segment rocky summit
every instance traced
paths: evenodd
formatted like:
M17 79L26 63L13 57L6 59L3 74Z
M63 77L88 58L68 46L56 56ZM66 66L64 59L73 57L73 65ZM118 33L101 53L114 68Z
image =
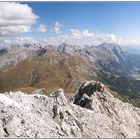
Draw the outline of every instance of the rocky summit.
M47 96L38 90L31 94L27 94L22 92L7 92L4 94L0 93L0 138L140 138L140 109L135 107L129 103L125 103L116 98L113 97L108 90L105 85L97 81L88 81L83 83L74 97L68 98L64 95L63 89L59 89L51 93Z

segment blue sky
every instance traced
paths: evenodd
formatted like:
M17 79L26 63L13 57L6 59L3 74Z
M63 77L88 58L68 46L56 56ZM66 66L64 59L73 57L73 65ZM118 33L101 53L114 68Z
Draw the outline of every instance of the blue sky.
M27 4L28 7L32 9L32 13L38 17L34 23L30 24L31 28L31 30L29 31L23 32L19 34L14 34L14 37L18 36L19 37L25 37L44 38L48 40L50 38L56 38L58 35L58 38L64 38L61 36L66 36L66 34L69 38L71 31L74 35L81 37L82 41L80 39L79 42L84 42L83 38L87 35L88 36L90 36L89 42L92 38L90 32L97 36L93 38L95 39L99 38L99 40L103 39L104 34L108 39L111 34L115 35L110 37L112 38L116 38L112 40L119 39L125 40L127 45L130 43L134 44L131 42L137 41L136 45L137 44L139 44L140 40L140 2L22 2L19 4L23 5ZM41 23L43 25L46 27L46 30L39 32L35 31ZM53 32L53 29L56 25L59 29L59 33ZM71 29L74 29L73 33ZM132 40L133 41L128 41L128 40ZM84 31L86 31L85 35Z
M56 2L43 2L41 3L35 2L31 3L27 3L33 10L35 14L39 15L41 24L42 23L48 25L48 27L51 27L54 22L58 21L64 24L64 32L66 32L71 28L82 29L80 30L87 29L104 33L113 33L122 37L130 39L132 38L136 39L140 39L140 2Z

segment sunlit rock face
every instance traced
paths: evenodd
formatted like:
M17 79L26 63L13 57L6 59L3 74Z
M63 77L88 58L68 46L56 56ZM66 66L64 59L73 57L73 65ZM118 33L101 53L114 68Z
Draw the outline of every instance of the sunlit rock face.
M113 97L105 86L97 81L87 81L82 84L75 96L68 100L65 95L62 89L58 89L47 96L43 95L43 93L39 94L37 91L30 95L25 93L20 92L8 92L0 95L0 138L140 138L140 109L135 107L128 103L125 103ZM83 102L87 98L85 105L81 105L81 97ZM99 89L97 85L100 85ZM53 116L56 112L55 117ZM95 89L95 85L97 86Z

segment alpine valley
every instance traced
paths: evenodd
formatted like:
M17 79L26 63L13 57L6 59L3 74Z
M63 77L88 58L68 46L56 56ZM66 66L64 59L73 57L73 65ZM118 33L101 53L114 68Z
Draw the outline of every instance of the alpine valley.
M73 95L77 91L79 86L85 81L90 80L100 81L107 86L112 95L126 102L132 103L132 104L140 108L140 61L139 59L140 55L132 52L133 51L128 51L119 45L111 43L104 43L97 46L92 46L84 45L86 46L71 45L64 43L55 46L51 45L42 45L41 43L31 44L27 43L23 45L15 44L10 47L1 49L0 52L0 92L15 91L20 91L24 92L29 93L37 89L42 89L46 95L52 91L59 88L63 88L65 93L69 95Z

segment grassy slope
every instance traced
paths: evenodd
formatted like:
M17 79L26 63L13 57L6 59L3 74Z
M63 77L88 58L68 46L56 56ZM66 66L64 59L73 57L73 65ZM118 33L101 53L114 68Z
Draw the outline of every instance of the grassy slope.
M67 92L74 92L78 89L76 88L83 80L87 79L87 78L82 71L79 71L78 67L81 65L87 67L88 69L88 64L79 57L72 56L68 55L66 56L64 55L57 52L56 51L54 56L53 51L54 50L49 50L49 53L45 56L41 57L43 58L37 56L33 58L27 59L21 62L15 67L10 67L8 71L4 72L1 72L0 77L0 91L3 92L12 90L17 91L15 90L20 90L26 92L30 92L37 88L45 88L45 92L47 93L52 90L58 89L59 88L63 88ZM36 67L38 62L40 62L37 71L39 75L39 78L37 82L31 87L29 87L29 82L31 77L32 69ZM63 65L58 62L62 59L65 59L65 56L66 60ZM71 77L70 79L69 74L69 72ZM68 68L70 67L71 69Z
M21 91L25 92L30 93L36 89L40 88L44 88L44 92L47 94L49 92L59 88L63 88L64 89L66 93L75 93L78 88L83 81L88 80L94 79L94 77L89 75L88 73L91 66L93 69L97 68L93 65L89 64L79 57L75 56L67 55L65 55L51 49L48 51L47 55L42 57L42 58L37 56L29 59L29 58L23 61L16 65L16 67L9 66L9 70L4 72L0 72L0 92L11 91ZM100 71L94 70L98 73L97 76L97 80L99 80L110 87L110 92L116 97L124 101L130 102L137 106L140 106L140 92L139 94L140 88L140 81L135 81L137 80L130 81L128 80L124 77L120 77L114 76L108 73L104 73L103 71L98 72ZM40 62L39 66L37 70L38 74L39 74L39 78L34 85L30 87L29 84L31 77L32 70L36 67L38 62ZM64 63L60 63L60 60L65 60ZM69 76L70 74L71 78ZM85 71L82 70L84 69Z
M134 79L129 80L126 78L122 76L117 76L107 73L101 72L99 73L98 74L98 79L104 83L109 86L110 90L112 91L111 93L115 96L124 101L129 102L136 106L140 107L140 88L139 84L140 86L140 81L138 80L132 80Z

